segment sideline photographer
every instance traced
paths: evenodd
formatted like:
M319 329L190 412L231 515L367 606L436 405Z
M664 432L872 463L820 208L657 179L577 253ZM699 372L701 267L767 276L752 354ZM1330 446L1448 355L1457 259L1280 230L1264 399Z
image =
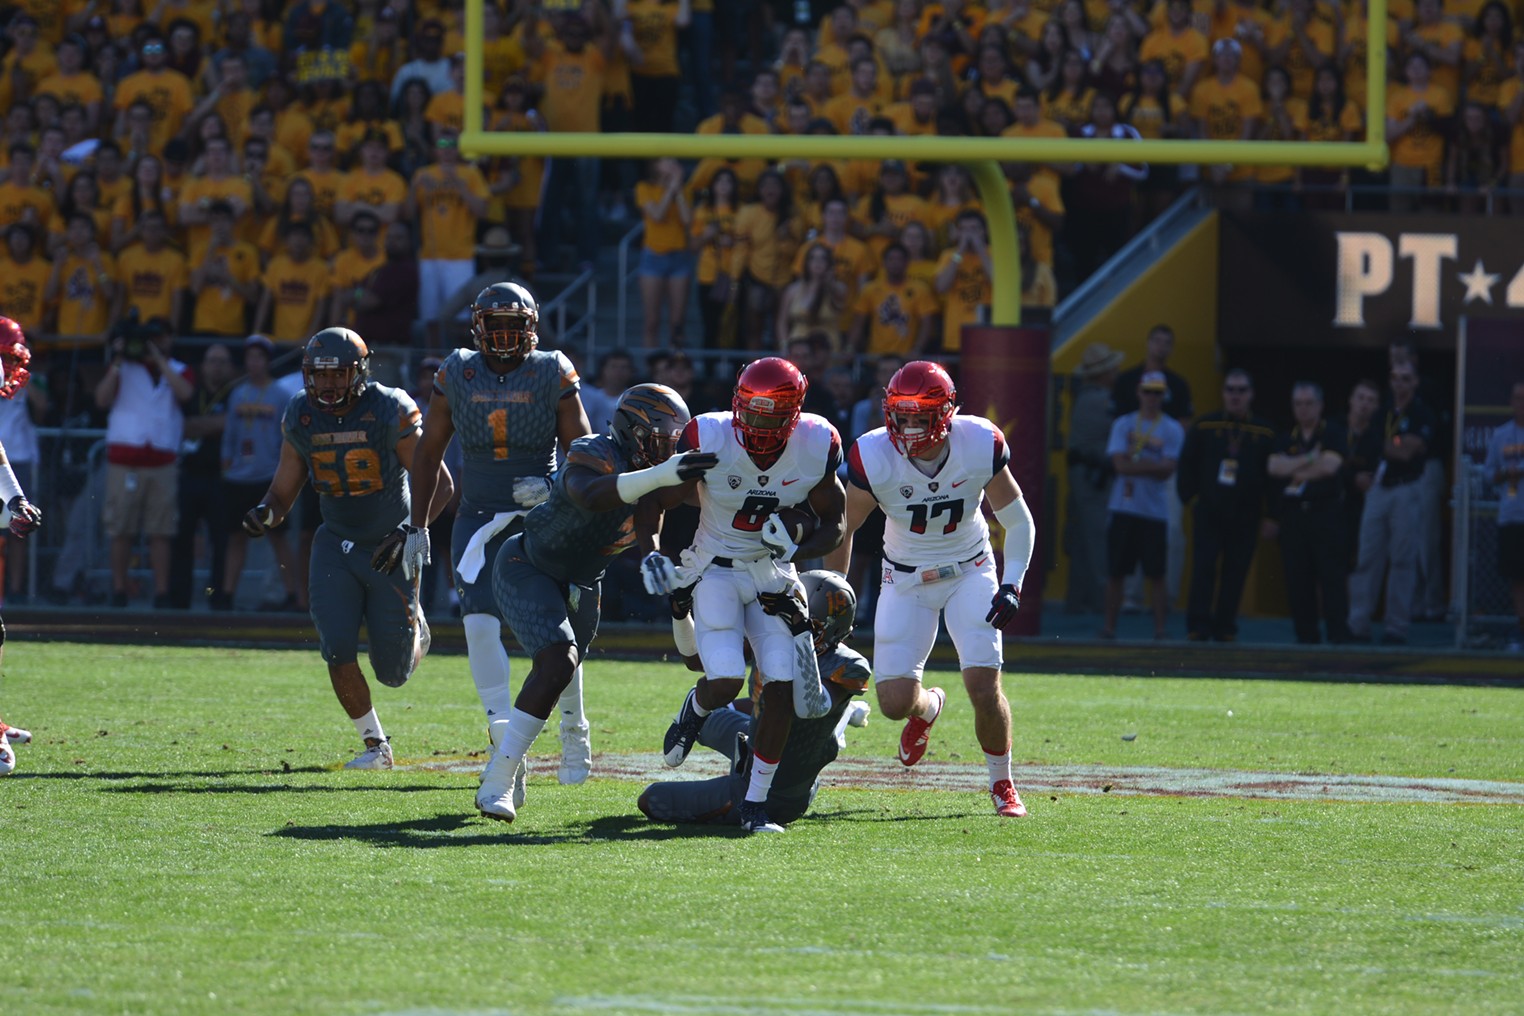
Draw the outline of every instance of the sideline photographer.
M180 405L194 394L188 366L168 356L174 339L166 322L157 318L140 325L135 314L130 314L113 329L108 348L111 363L95 390L96 405L107 412L107 481L102 520L111 544L112 606L125 607L128 602L127 570L133 543L139 534L148 536L156 607L168 607L171 542L178 525L178 477L176 461L185 422Z

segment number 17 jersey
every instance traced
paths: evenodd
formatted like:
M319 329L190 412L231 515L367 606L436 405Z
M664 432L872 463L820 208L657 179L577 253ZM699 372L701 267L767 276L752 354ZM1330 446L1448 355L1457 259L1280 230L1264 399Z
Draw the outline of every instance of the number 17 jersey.
M761 468L739 442L730 412L713 412L694 417L685 428L680 450L715 452L719 461L699 482L700 518L693 546L701 553L744 560L758 559L768 554L761 541L761 531L768 517L780 508L803 504L814 486L841 466L841 441L833 425L816 414L802 414L782 453L766 468Z
M981 511L984 488L1009 461L1008 447L999 429L981 417L954 415L948 438L948 457L935 474L928 477L894 446L885 427L865 433L854 442L847 455L849 482L871 493L885 514L884 553L888 561L907 566L951 564L977 557L989 542L989 529Z

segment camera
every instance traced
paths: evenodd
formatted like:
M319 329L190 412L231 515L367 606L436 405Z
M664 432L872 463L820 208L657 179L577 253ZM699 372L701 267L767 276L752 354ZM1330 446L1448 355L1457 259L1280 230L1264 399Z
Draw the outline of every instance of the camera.
M115 325L111 335L111 344L113 348L120 339L120 354L126 362L144 363L152 359L150 345L166 331L165 324L162 319L154 318L145 323L140 321L137 308L131 308L126 315Z

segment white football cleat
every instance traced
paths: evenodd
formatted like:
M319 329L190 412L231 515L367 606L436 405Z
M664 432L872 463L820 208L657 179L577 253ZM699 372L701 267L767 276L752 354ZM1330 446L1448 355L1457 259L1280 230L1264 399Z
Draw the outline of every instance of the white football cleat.
M5 735L0 735L0 776L8 775L14 771L16 763L15 753Z
M488 818L511 823L516 819L517 808L523 804L523 795L518 786L523 769L522 760L513 761L495 752L482 774L481 781L475 800L478 810Z
M514 773L513 802L515 808L521 808L526 798L527 788L527 757ZM494 756L500 743L508 728L508 720L496 720L489 723L488 733Z
M562 751L561 762L558 772L558 783L565 785L575 785L583 783L589 778L591 762L590 731L589 725L583 724L562 727L560 732Z
M372 744L368 738L365 750L343 766L344 769L363 770L392 770L394 761L393 752L388 740L379 740Z
M12 744L22 744L29 743L32 739L31 731L9 725L0 719L0 736L6 739Z

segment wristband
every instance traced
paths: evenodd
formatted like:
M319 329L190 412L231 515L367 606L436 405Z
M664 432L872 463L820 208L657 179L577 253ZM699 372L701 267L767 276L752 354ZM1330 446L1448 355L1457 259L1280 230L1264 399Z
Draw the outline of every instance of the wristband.
M11 466L8 462L2 462L0 466L0 505L8 504L13 497L24 496Z

